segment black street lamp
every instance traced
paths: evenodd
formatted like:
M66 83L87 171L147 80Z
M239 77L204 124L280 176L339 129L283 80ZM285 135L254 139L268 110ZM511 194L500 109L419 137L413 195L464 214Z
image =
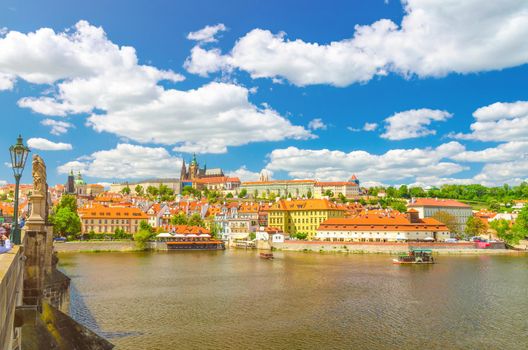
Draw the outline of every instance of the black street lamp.
M14 175L16 183L15 191L14 212L14 225L11 231L11 241L15 244L21 244L21 237L19 228L18 217L19 195L19 189L20 181L30 149L23 144L23 140L20 134L17 139L17 143L9 148L10 153L11 157L11 162Z

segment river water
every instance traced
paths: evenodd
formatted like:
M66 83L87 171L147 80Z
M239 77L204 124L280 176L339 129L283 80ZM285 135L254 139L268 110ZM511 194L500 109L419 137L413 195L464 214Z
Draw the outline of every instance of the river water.
M515 256L439 256L437 265L404 266L392 265L390 256L383 255L355 255L277 252L273 261L259 259L256 251L232 250L214 252L118 253L72 253L60 255L60 267L72 280L71 313L74 318L107 338L120 349L440 349L528 349L528 257Z

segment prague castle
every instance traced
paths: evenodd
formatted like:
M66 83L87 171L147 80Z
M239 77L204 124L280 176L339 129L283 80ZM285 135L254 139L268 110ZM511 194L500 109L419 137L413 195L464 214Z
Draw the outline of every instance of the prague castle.
M202 168L200 168L194 153L193 158L188 167L186 165L184 159L183 161L181 170L180 181L183 182L191 182L198 179L214 177L223 177L225 176L221 168L217 168L207 169L206 165Z

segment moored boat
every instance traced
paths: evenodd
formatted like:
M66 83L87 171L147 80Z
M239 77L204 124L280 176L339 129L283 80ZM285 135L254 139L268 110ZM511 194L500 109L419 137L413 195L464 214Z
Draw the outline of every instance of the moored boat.
M272 259L274 258L273 253L260 253L260 258L267 259L271 260Z
M407 254L401 255L396 259L392 259L394 264L435 264L434 258L432 255L432 250L428 249L411 249Z

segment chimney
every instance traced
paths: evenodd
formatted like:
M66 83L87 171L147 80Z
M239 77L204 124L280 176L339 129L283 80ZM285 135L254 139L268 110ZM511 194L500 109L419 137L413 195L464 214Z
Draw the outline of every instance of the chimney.
M411 209L406 212L406 214L407 220L411 223L417 223L421 220L419 220L419 215L418 211L414 210L415 209Z

